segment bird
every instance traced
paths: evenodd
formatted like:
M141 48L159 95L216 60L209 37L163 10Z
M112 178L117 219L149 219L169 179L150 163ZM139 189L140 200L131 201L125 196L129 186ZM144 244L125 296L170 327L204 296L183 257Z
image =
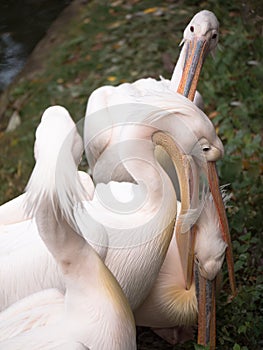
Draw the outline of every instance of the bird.
M39 235L59 266L65 281L66 290L64 295L55 290L45 290L21 300L0 314L0 334L8 333L7 338L0 342L0 348L5 349L89 349L113 349L118 350L127 349L132 350L136 349L136 330L133 316L128 302L115 278L99 256L81 234L75 225L71 203L82 199L82 183L79 178L77 168L83 151L82 146L82 140L73 121L65 109L59 106L47 108L36 131L37 160L26 189L26 212L31 212L35 218Z
M207 152L207 156L220 156L223 151L222 143L216 134L211 121L192 102L181 95L171 91L170 107L165 110L152 106L145 104L144 97L140 105L142 109L142 116L145 117L145 107L149 116L147 124L143 124L139 121L124 125L121 134L123 141L119 145L119 153L122 164L136 180L136 183L118 183L113 181L108 184L97 184L92 199L85 197L83 215L80 209L74 211L79 227L94 225L99 231L101 221L109 233L102 232L99 236L107 239L101 243L92 237L85 236L102 257L104 262L117 279L130 303L132 310L136 309L149 293L163 262L173 231L173 225L176 214L177 201L170 179L159 165L154 156L154 145L151 139L153 133L159 130L173 134L177 127L184 128L185 132L184 137L177 137L180 148L177 153L187 152L196 154L199 147L199 140L204 138L211 147ZM2 310L17 300L42 289L57 288L64 292L64 282L57 265L36 232L37 228L34 218L25 222L2 226L0 260L0 302ZM120 200L116 194L116 186L126 197ZM191 116L195 121L194 133L188 132L191 127ZM164 92L160 97L161 101L164 96L168 93ZM171 125L172 120L176 120L176 125ZM156 106L161 103L156 99ZM140 114L135 115L140 119ZM119 239L124 236L124 241Z
M89 100L87 106L85 124L87 127L85 135L85 143L86 155L94 178L96 182L106 182L110 179L114 179L120 181L133 181L121 166L116 166L116 160L113 152L109 152L109 148L114 149L113 145L118 142L120 118L114 119L113 114L110 112L108 120L103 120L99 117L100 109L108 108L121 103L126 104L138 104L138 97L151 95L152 99L149 103L155 103L156 97L161 91L173 89L195 101L201 96L196 94L196 88L198 79L204 59L209 51L214 54L218 41L219 33L219 24L214 14L209 11L200 11L191 21L184 32L183 47L182 51L174 71L171 81L163 79L160 82L150 78L146 79L141 79L131 84L126 83L116 87L106 86L94 91ZM223 208L222 200L218 190L218 181L215 169L215 161L221 157L207 157L206 153L206 158L208 162L207 176L218 212L220 219L220 225L224 239L227 243L228 247L227 252L227 260L232 293L235 294L235 283L233 271L233 260L230 237L225 212ZM170 177L178 194L178 183L177 178L170 160L163 150L157 147L155 153L158 160ZM208 141L203 139L201 144L205 153L211 149ZM184 269L184 276L188 274L187 279L187 288L189 288L189 270L187 266ZM94 129L90 127L94 119L99 119L98 127ZM123 115L126 115L124 110L123 106ZM105 171L106 168L113 171ZM202 102L199 107L203 108ZM135 106L134 113L137 113ZM184 134L183 130L180 131Z
M113 100L118 98L123 101L121 90L123 87L123 95L129 99L129 103L119 106L107 106L104 112L100 111L94 114L99 126L105 127L105 123L100 122L101 113L108 113L109 126L114 121L113 116L119 122L118 116L128 115L127 120L131 123L135 121L137 122L150 123L169 133L177 142L181 147L185 154L193 154L197 162L205 157L205 161L200 163L200 168L206 167L207 162L214 161L223 156L223 147L212 126L206 118L200 120L191 113L196 108L191 104L192 111L189 110L189 118L185 119L182 124L179 116L173 115L173 108L179 108L190 106L185 98L180 100L179 94L160 91L154 94L151 81L146 94L140 94L140 89L136 90L139 81L131 85L134 93L130 94L129 90L131 86L126 84L118 87L118 91L112 93ZM177 326L188 325L196 319L197 315L197 304L194 285L191 280L190 286L187 286L185 273L180 274L178 267L180 262L181 267L182 256L187 254L188 249L181 248L178 242L176 252L176 259L172 260L168 258L168 269L173 270L175 266L174 274L182 279L178 285L175 277L164 272L160 278L160 286L157 285L158 295L151 305L151 293L156 293L155 285L150 293L150 302L147 297L145 303L149 308L143 308L139 315L144 315L144 323L142 323L139 317L136 317L136 324L153 327L162 328L162 333L166 327L171 328ZM117 175L119 175L120 164L119 159L113 156L115 152L117 142L115 143L111 140L107 145L102 163L102 166L107 167L107 174L114 174L114 170L118 169ZM180 319L179 307L174 309L172 305L179 304L175 294L171 293L165 295L165 286L171 287L169 291L173 290L171 286L175 289L181 291L184 296L191 297L190 308L184 307L185 305L181 303L182 309L184 311L185 319ZM208 242L212 243L220 241L222 243L218 245L219 251L214 251L215 255L211 258L217 259L219 253L220 259L220 263L217 267L216 272L220 270L225 255L226 245L221 235L221 240L215 240L213 235L210 236L214 238ZM211 251L211 246L203 244L202 248L199 247L203 256ZM94 167L94 174L99 175L103 168L96 163ZM168 248L173 247L177 239L176 232ZM218 214L214 208L213 213L216 228L218 223L216 217ZM155 314L160 324L154 324L152 314ZM149 112L146 116L141 112L145 106ZM167 298L167 303L162 303L163 298ZM121 124L116 123L117 127L121 129ZM164 271L167 266L164 262ZM135 309L135 315L139 311ZM172 331L166 328L166 332ZM199 109L199 116L202 112ZM120 112L116 112L119 107ZM216 230L216 234L221 231ZM206 265L205 260L202 264ZM208 275L203 277L207 279ZM187 267L183 269L187 271ZM111 176L106 181L110 180ZM202 269L200 272L202 276ZM124 178L118 180L124 180Z
M85 142L86 155L93 154L92 159L97 159L93 167L92 172L95 182L108 182L112 179L116 181L135 181L122 165L117 151L120 140L120 134L124 124L139 122L145 124L150 123L164 131L169 133L180 146L185 154L189 154L197 152L201 150L200 158L204 157L205 161L215 161L221 158L224 152L222 143L216 134L214 126L206 115L192 103L189 104L189 100L172 90L164 88L154 79L140 79L134 83L127 83L111 88L111 93L109 97L101 102L105 107L98 110L89 118L85 117L85 127L90 126L90 131L84 132L84 140L90 139L90 142ZM173 113L176 109L180 113L180 107L182 111L189 110L189 118L185 118L181 119L178 115ZM102 154L99 157L97 152L101 145L102 138L105 142ZM92 106L99 106L99 101ZM124 102L120 105L118 101ZM96 119L96 123L91 122ZM207 167L204 161L204 167ZM157 158L160 164L160 159ZM100 100L100 93L98 97Z
M142 326L150 327L160 336L172 344L176 344L180 335L176 331L180 326L188 327L196 323L198 314L198 301L196 295L196 288L194 279L189 290L185 289L185 282L181 267L178 251L178 245L176 239L176 235L173 235L163 264L159 274L151 291L140 307L134 312L136 324ZM201 203L204 204L200 208L200 213L196 223L195 244L194 255L198 270L203 278L213 281L220 271L224 260L227 245L223 239L221 233L217 213L211 193L208 190L203 196ZM177 203L179 214L181 203ZM184 333L185 328L179 332ZM179 227L175 226L175 232Z
M125 131L126 135L123 135L123 136L126 141L127 137L127 133L131 134L129 135L131 136L134 132L136 136L137 134L137 130L135 129L139 126L135 125L136 126L132 125L132 129L130 130L126 128L125 127ZM180 275L180 271L177 271L180 269L180 265L176 265L177 269L176 270L176 276ZM34 196L33 194L34 200L39 197L38 192L37 194L34 190ZM59 295L58 298L59 304L58 307L62 307L60 306L59 306L61 303L61 298ZM186 103L187 101L189 105L193 104L191 102L185 99L185 100ZM181 99L184 99L184 98L179 95L177 96ZM174 246L173 242L171 245L170 243L170 247L172 247ZM134 148L134 143L132 143L132 147ZM136 139L136 143L138 143L138 139ZM57 178L61 179L61 175ZM120 184L113 183L115 184L115 186ZM143 275L144 280L145 279L145 275ZM12 316L12 320L14 318L13 314ZM199 266L203 266L203 262L202 264ZM147 130L149 127L150 126L147 126ZM170 256L171 256L171 254L167 254ZM51 119L54 120L54 117ZM141 321L138 321L139 325L140 324L139 322ZM131 150L134 151L134 149ZM172 254L173 256L173 251ZM178 258L178 253L177 256ZM20 262L21 263L23 260ZM6 318L5 316L4 319ZM0 324L1 327L1 322ZM140 127L139 129L141 129ZM69 190L71 190L70 188ZM1 321L1 317L0 320ZM170 114L170 111L169 112ZM63 184L63 181L62 182ZM75 183L74 184L75 186ZM166 208L165 209L166 211Z

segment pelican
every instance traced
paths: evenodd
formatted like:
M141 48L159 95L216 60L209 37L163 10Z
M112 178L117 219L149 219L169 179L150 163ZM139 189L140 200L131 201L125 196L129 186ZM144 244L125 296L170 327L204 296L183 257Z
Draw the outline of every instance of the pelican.
M81 138L77 132L75 125L67 112L61 107L46 109L36 133L37 158L36 163L27 186L26 197L26 210L32 213L35 218L39 234L61 270L65 283L65 296L54 290L43 291L19 301L0 314L0 334L8 333L7 338L0 343L2 349L92 349L136 350L136 334L134 320L129 304L116 280L110 271L104 264L99 256L85 239L76 230L72 221L73 213L70 203L74 201L80 201L82 197L82 184L78 176L77 167L83 151ZM48 313L48 319L44 320ZM92 194L95 189L91 188Z
M122 103L130 104L136 103L144 96L145 103L154 104L154 106L157 99L159 108L169 108L168 98L160 102L159 95L166 91L168 96L171 89L177 89L178 92L188 97L192 100L196 97L196 88L198 79L204 59L209 51L213 54L218 41L218 32L219 26L216 18L210 11L202 11L194 17L185 30L183 42L184 46L173 74L171 81L164 80L158 81L154 79L141 79L132 84L123 84L117 87L106 86L94 91L88 102L85 123L86 128L85 133L85 143L86 155L95 181L100 182L106 182L112 179L120 181L133 181L122 166L117 164L116 160L109 148L113 149L113 144L118 143L119 133L121 120L110 115L107 121L96 118L98 114L99 109L107 108ZM208 138L200 138L200 144L204 151L208 164L207 175L216 207L219 214L219 221L223 236L228 248L226 252L232 292L235 296L236 290L233 269L233 260L231 246L231 242L225 212L223 208L222 198L218 190L219 186L214 162L222 156L224 152L220 152L220 147L211 147L212 143L208 142ZM176 186L177 183L173 171L171 171L171 164L164 151L157 148L156 155L159 162L170 176ZM190 289L191 279L191 264L187 263L183 268L187 289ZM174 129L172 134L177 142L180 133L184 134L184 130ZM95 117L100 127L91 128ZM183 260L184 250L181 246L178 252ZM194 130L195 125L192 119L192 130ZM134 113L137 113L136 108L134 108ZM144 122L149 122L145 118ZM172 123L177 123L171 120Z
M178 326L190 326L196 323L198 316L198 304L196 296L196 289L194 281L188 291L185 287L186 283L183 277L183 274L176 235L173 235L163 264L157 279L151 291L141 306L134 312L136 324L153 328L155 332L172 344L176 344L176 339L172 338ZM216 209L211 195L209 192L204 195L203 203L204 203L196 223L195 244L194 254L198 269L202 277L211 281L215 279L221 269L225 255L227 245L223 239L221 233ZM178 221L176 221L175 232L178 228ZM178 208L180 213L180 202L178 202Z
M121 134L122 139L119 145L119 152L122 163L136 181L136 184L111 182L107 185L103 184L97 185L92 200L84 201L85 212L75 210L74 216L79 228L83 232L95 223L96 232L100 229L101 219L109 235L101 246L100 242L85 233L85 237L96 248L122 287L130 303L133 310L137 310L150 291L160 269L173 233L173 228L176 211L176 198L169 178L156 161L154 155L154 146L151 139L162 146L162 139L156 136L161 128L175 136L180 141L178 149L168 150L169 154L174 157L182 189L188 193L182 193L182 198L188 198L190 193L188 179L194 176L189 174L182 175L184 168L182 159L187 156L184 152L192 154L198 161L200 144L199 140L205 138L211 146L207 153L208 157L220 156L223 149L221 142L217 136L209 119L189 100L177 93L171 92L171 99L169 108L161 109L157 107L164 98L161 94L156 102L156 106L146 104L145 95L138 103L141 112L137 116L138 120L124 125ZM64 280L54 260L41 240L33 237L38 237L33 219L26 224L31 226L31 231L21 232L18 225L25 223L5 226L6 234L1 235L1 245L4 250L1 254L0 274L1 282L1 298L2 308L13 302L37 291L49 288L57 288L64 291ZM129 209L130 197L120 198L124 194L130 192L133 196L145 194L142 198L147 200L139 212L126 216L128 222L118 219L114 225L115 208L111 207L107 215L108 206L111 202L104 201L101 206L101 200L110 186L110 194L116 192L116 186L120 188L120 193L114 197L127 206L121 216ZM118 226L117 233L124 229L127 234L124 241L120 243L114 239L114 232ZM189 135L188 139L175 134L178 128L185 131L184 136ZM131 236L139 240L129 242L127 247L123 245ZM191 129L191 116L195 121L195 135ZM144 117L148 113L147 124L142 124L139 119ZM120 216L119 202L117 201L117 216ZM164 230L160 230L160 223L165 217L166 221L161 225ZM176 125L171 124L171 120L176 120ZM142 183L143 191L138 193ZM10 234L9 230L11 226L14 231ZM87 212L92 220L87 220ZM124 110L117 108L117 113ZM112 113L116 115L115 106ZM141 214L144 221L139 220ZM175 98L177 102L175 108L174 103ZM39 152L35 152L37 159ZM134 106L131 105L131 114ZM91 197L89 192L86 197ZM100 218L97 213L102 213Z
M145 125L138 122L130 125L124 125L122 135L125 147L120 147L120 156L125 167L136 180L137 184L112 182L107 185L103 184L97 185L93 197L87 192L83 207L74 209L74 216L85 237L101 255L105 263L120 284L133 310L137 308L147 296L160 270L172 236L177 203L175 194L169 178L154 158L154 145L151 138L160 128L158 124L163 117L158 107L152 122ZM0 261L0 291L1 307L4 308L18 300L42 289L55 288L64 291L64 280L54 260L36 233L37 229L34 219L11 225L2 226ZM212 128L211 123L207 117L196 108L192 110L192 103L181 95L177 94L179 108L173 111L174 115L178 117L178 123L182 124L189 119L189 115L195 115L201 126L205 119ZM91 237L84 231L92 227L100 233L102 222L107 234L101 232L98 241L94 232ZM197 140L193 140L184 147L194 148ZM122 195L127 193L128 198L117 199L116 191ZM49 113L54 113L62 107L50 109ZM177 157L175 161L178 168L181 160ZM41 151L35 153L37 159L41 157ZM220 146L220 141L214 133L216 141ZM181 154L181 150L177 149L174 153ZM116 207L111 206L115 200ZM153 111L150 105L151 118ZM185 112L181 105L185 104ZM172 144L171 139L167 144ZM100 242L100 237L105 240ZM112 201L107 203L108 198Z
M121 133L125 147L119 147L120 155L127 158L126 168L133 176L137 175L136 184L128 183L128 190L127 185L114 183L131 192L131 186L136 194L136 188L145 175L144 183L148 186L148 192L153 206L150 211L157 207L157 211L153 212L153 218L162 218L169 207L170 217L163 227L168 226L167 240L163 248L159 253L160 241L164 235L158 235L144 246L141 244L132 249L117 249L109 246L105 253L98 244L94 245L102 255L104 260L119 282L129 300L133 310L137 309L149 293L160 268L172 236L174 216L176 212L176 199L169 179L155 160L151 139L152 135L156 135L156 131L161 129L173 135L179 141L180 149L191 154L198 159L199 140L205 139L209 149L205 153L208 158L221 156L223 148L220 140L217 136L210 120L192 102L181 95L170 91L170 105L162 109L158 107L165 98L161 93L156 100L156 106L146 104L148 97L143 96L141 101L137 99L136 110L140 107L142 113L137 115L137 120L130 124L125 124ZM0 276L1 280L1 303L3 308L20 299L39 290L56 287L63 291L64 282L54 261L43 243L40 239L33 239L37 237L34 219L26 224L31 226L31 230L20 230L18 224L5 226L6 234L1 234L1 246L4 251L1 252ZM100 201L107 187L104 183L96 186L95 196L95 210L90 212L93 216L95 223L99 221L96 214ZM161 193L166 200L158 206L158 186L159 181L161 186ZM104 209L103 221L108 220L106 224L114 229L111 223L113 210L107 218ZM137 224L139 218L131 215L128 221ZM147 124L140 123L140 118L145 118L145 112L148 112ZM78 215L78 225L82 226L82 216ZM185 131L184 135L176 134L178 129ZM158 226L154 220L152 226L158 232ZM193 134L192 130L192 117L195 122ZM160 206L164 211L157 215ZM158 180L158 173L161 174L161 181ZM142 211L143 217L145 218L146 211ZM8 232L12 225L13 233ZM149 271L145 268L147 260ZM131 114L134 111L131 104ZM138 230L137 238L141 236ZM179 173L182 166L178 166ZM90 201L85 202L88 207ZM144 225L143 232L147 232ZM124 109L127 113L127 104ZM188 196L183 194L182 199ZM189 179L189 174L184 177ZM152 186L157 186L154 191ZM180 154L180 150L174 153ZM127 263L123 266L123 260ZM136 161L132 161L134 156ZM119 112L123 111L122 107Z

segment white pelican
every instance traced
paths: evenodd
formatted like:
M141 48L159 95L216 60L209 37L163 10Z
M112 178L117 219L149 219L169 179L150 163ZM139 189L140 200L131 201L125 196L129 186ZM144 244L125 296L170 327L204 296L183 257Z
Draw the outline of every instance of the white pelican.
M154 155L154 146L151 139L153 133L160 129L158 125L163 112L157 109L156 116L149 125L133 124L123 128L123 136L125 147L120 147L120 154L123 159L123 164L136 180L137 184L120 184L114 183L98 185L92 201L85 201L86 212L81 215L81 211L76 210L75 214L79 225L83 230L91 224L99 230L102 222L107 232L106 239L106 249L100 246L95 236L91 237L85 233L86 237L91 241L102 256L106 264L117 279L124 291L133 309L137 308L149 292L157 276L164 259L173 231L173 226L176 213L176 198L169 178L156 161ZM41 240L37 237L34 219L12 225L6 225L2 227L1 239L0 264L0 293L1 307L4 308L19 299L40 290L56 287L63 291L63 279L54 261ZM190 115L196 115L197 125L203 124L205 120L212 127L211 122L191 102L180 95L176 93L180 107L172 111L182 125L187 124ZM130 195L120 204L125 211L116 213L115 209L120 210L119 203L122 201L116 201L117 207L105 206L105 201L101 203L101 199L106 198L112 190L114 184L125 194L128 190L136 201L130 201ZM187 141L185 147L190 150L195 147L197 140ZM215 134L217 143L222 147ZM55 113L56 108L49 111ZM139 206L129 206L134 203ZM181 105L185 104L185 111ZM125 143L127 139L132 143ZM120 235L123 231L125 235Z
M134 181L122 165L116 166L116 157L113 153L113 145L119 142L121 129L118 125L127 120L127 114L123 105L123 117L109 113L107 120L100 116L98 111L121 104L137 104L139 100L150 105L158 106L157 100L161 109L170 108L172 101L171 90L178 88L178 92L192 99L194 98L198 79L204 59L208 52L214 52L218 42L219 32L219 24L215 16L212 12L204 10L196 14L184 31L183 48L177 64L171 81L167 80L156 81L155 79L141 79L131 84L126 83L116 87L110 86L105 86L94 91L89 99L86 112L84 134L86 155L95 182L107 182L111 180L122 181ZM228 246L226 253L232 293L236 295L236 289L233 268L233 260L230 236L225 212L221 196L219 192L219 186L214 162L224 155L222 151L216 152L219 146L212 147L212 142L207 137L199 139L208 163L208 169L207 174L215 204L219 213L219 221L223 236ZM156 148L156 156L159 162L169 175L176 188L177 180L171 162L163 150ZM180 137L189 137L184 135L184 130L180 130L173 119L169 121L175 125L172 134L177 142ZM195 125L193 119L190 128L194 132ZM137 112L134 105L134 112L130 122ZM108 113L102 113L103 117ZM202 125L205 131L206 125ZM146 117L143 122L147 123ZM189 288L189 277L187 284Z
M196 323L198 306L196 295L196 289L194 281L188 291L185 287L186 283L183 275L181 263L179 256L177 240L175 235L173 235L166 257L156 281L150 293L144 302L135 312L135 320L137 325L146 326L155 328L155 332L171 342L172 336L174 332L174 327L179 326L189 326ZM196 223L195 242L194 254L200 274L206 279L212 281L221 269L224 258L227 245L222 238L217 213L211 194L206 194L204 198L204 204L199 217ZM174 231L178 230L178 220ZM180 211L180 203L178 205Z
M82 200L82 185L77 172L77 167L83 151L82 141L71 118L62 107L53 107L45 111L36 133L37 159L27 187L27 209L34 215L40 236L57 263L62 272L66 287L65 298L54 290L43 291L18 302L0 314L0 334L8 333L7 338L0 343L0 349L59 349L136 350L136 333L134 319L128 302L115 278L83 236L77 233L74 227L71 203ZM15 335L12 334L12 325Z
M110 247L104 251L99 249L107 265L117 278L130 302L133 310L137 309L150 290L161 266L172 234L173 225L172 221L176 211L176 199L169 179L155 161L151 139L153 131L163 129L171 133L179 140L181 149L198 157L198 140L206 138L210 146L206 156L220 156L223 151L222 145L215 132L211 122L193 103L181 95L171 91L170 108L162 109L145 103L146 96L142 97L142 101L136 105L138 111L138 104L144 117L148 111L148 125L141 125L138 121L124 126L121 134L123 138L125 147L119 147L120 155L127 157L126 167L140 184L144 178L144 183L148 189L148 208L156 220L149 221L146 215L147 211L141 211L143 218L149 225L139 226L139 216L133 215L128 216L126 231L129 233L129 228L134 228L134 224L138 226L133 233L139 233L136 237L145 237L146 228L155 229L154 234L159 232L161 219L165 217L164 212L169 215L164 227L168 226L169 232L158 235L146 244L142 244L132 249L128 248L115 249ZM34 222L26 222L30 229L21 233L19 224L4 227L6 234L1 234L1 246L3 250L0 255L1 259L0 266L1 305L3 308L20 299L39 290L55 287L63 289L63 279L54 261L41 240L33 238L37 236ZM102 216L105 226L112 226L112 218L115 212L110 211L109 216L105 215L105 208L100 208L104 211ZM102 184L97 187L97 205L94 201L97 210L101 195L109 186ZM138 185L128 184L128 190L131 191L131 185L135 193ZM176 134L177 127L184 130L184 135ZM161 241L164 237L168 237L164 246ZM192 133L192 116L194 121L194 133ZM163 101L163 96L159 95L159 100ZM156 105L160 106L160 102L156 99ZM118 184L123 189L125 184ZM8 232L13 227L12 235ZM160 202L160 198L164 198L166 200ZM175 125L170 121L176 121ZM125 140L132 141L131 144ZM90 201L86 202L88 206ZM81 224L81 220L77 221Z
M114 114L109 114L108 121L97 118L99 109L107 108L122 103L130 104L137 103L144 97L144 102L163 108L170 108L169 96L160 101L160 95L167 91L167 97L172 89L192 99L194 98L198 79L205 56L210 50L213 54L217 44L219 24L215 16L210 11L202 11L194 17L185 30L182 43L185 43L172 77L171 81L165 80L157 81L153 79L141 79L132 84L123 84L117 87L106 86L98 89L91 96L88 102L85 123L86 127L85 134L85 143L86 155L96 182L107 182L112 179L120 181L133 181L122 166L117 165L116 159L109 149L113 149L113 145L118 142L121 119L115 118ZM233 261L230 236L221 196L218 190L219 186L214 163L223 153L216 152L219 147L212 147L209 138L201 138L200 143L204 151L208 164L207 176L219 215L219 221L224 239L228 246L227 252L227 258L232 294L236 293L235 281L233 271ZM156 148L156 157L176 185L176 179L169 159L163 150ZM182 137L186 137L184 130L177 128L176 121L169 120L174 126L172 134L177 142ZM191 270L191 264L183 268L187 283L187 289L190 288L189 270ZM191 127L193 131L195 127L193 119ZM180 248L181 252L181 259L185 249ZM164 119L162 119L162 127L164 130ZM94 127L94 119L96 119L96 127ZM134 114L138 113L134 107ZM127 116L124 110L123 115ZM146 118L143 122L148 122Z
M222 145L216 134L210 121L191 101L178 94L171 92L171 106L163 110L143 103L139 104L143 117L148 112L147 125L136 122L124 126L121 134L124 142L119 144L120 156L125 158L122 163L139 185L129 184L120 184L111 182L109 186L102 184L98 186L93 200L94 208L90 207L90 201L86 201L85 205L95 222L101 223L96 212L102 212L101 218L106 227L115 229L117 224L113 225L115 213L111 209L108 216L106 210L100 204L100 200L108 187L113 184L119 186L122 191L134 189L134 193L142 181L147 189L148 201L141 211L144 224L140 227L140 215L128 215L126 225L120 227L128 233L128 239L132 234L137 234L137 238L142 237L146 241L136 241L137 246L124 248L122 240L120 250L110 246L104 251L99 247L99 251L106 263L118 280L130 302L133 310L137 309L149 292L163 261L173 230L173 219L176 211L173 187L168 178L155 160L153 152L154 148L151 141L151 134L155 140L156 131L162 127L173 134L178 126L185 131L184 135L190 137L179 137L175 134L180 141L180 148L198 158L198 140L208 138L211 146L207 156L220 156L223 151ZM26 221L20 224L5 226L6 234L1 234L1 242L4 250L1 254L0 275L2 288L1 293L2 308L17 300L41 289L56 287L63 290L63 279L54 261L40 239L33 239L37 237L35 223ZM90 226L92 222L85 223L86 219L84 215L84 229L81 222L83 216L79 215L77 220L79 225L84 230ZM162 226L169 229L160 234L160 224L165 216L166 221ZM191 130L191 116L195 121L195 134ZM151 241L145 235L149 228L153 234ZM31 231L21 232L21 227L25 229L25 225L31 226ZM186 184L181 187L187 188L189 174L186 174ZM123 221L119 217L117 226L123 225ZM170 123L172 119L176 120L176 125ZM178 107L173 107L176 98ZM189 195L189 189L187 195L182 194L182 199ZM152 216L153 220L149 220L149 212ZM179 174L183 167L178 166ZM178 149L174 154L181 154ZM11 239L10 228L13 230ZM160 202L160 198L166 200ZM92 241L92 237L86 237ZM159 105L158 99L155 104ZM162 94L159 98L163 100ZM180 173L179 179L183 177ZM144 97L142 102L146 102ZM147 215L147 207L149 211Z

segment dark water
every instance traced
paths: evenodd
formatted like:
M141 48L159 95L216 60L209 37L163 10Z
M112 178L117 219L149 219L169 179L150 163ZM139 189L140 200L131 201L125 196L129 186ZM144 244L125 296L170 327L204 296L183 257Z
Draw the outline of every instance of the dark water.
M27 58L40 39L44 36L52 22L70 2L70 0L0 0L0 92L10 83L23 67Z

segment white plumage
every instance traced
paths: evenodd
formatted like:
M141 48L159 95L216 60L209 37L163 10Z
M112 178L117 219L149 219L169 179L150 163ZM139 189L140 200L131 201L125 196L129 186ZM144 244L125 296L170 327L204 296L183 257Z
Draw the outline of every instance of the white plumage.
M143 171L147 176L142 176L143 162L124 163L123 159L138 156L134 150L134 141L127 155L127 141L134 140L149 140L154 128L169 132L178 143L184 152L193 156L198 163L204 165L203 158L208 161L215 161L223 155L223 146L208 118L189 102L174 92L180 86L179 82L183 79L186 57L189 52L189 45L200 45L194 40L206 42L206 48L203 53L205 58L206 53L215 49L218 39L218 23L214 15L208 11L202 11L194 17L185 30L183 43L185 43L171 81L167 80L141 79L132 84L123 84L117 87L104 87L97 90L92 94L88 103L85 124L85 150L96 181L107 183L111 180L138 182L135 184L110 182L109 186L101 184L97 187L92 201L85 201L84 206L89 214L88 218L78 207L73 214L71 210L81 192L71 183L71 189L77 192L76 198L70 198L64 214L70 218L72 222L76 221L83 232L90 226L98 233L92 237L87 234L86 239L94 245L121 285L131 304L132 308L136 309L144 299L152 284L164 257L171 234L161 230L167 223L171 223L176 211L174 203L165 225L156 226L157 218L163 219L164 212L158 212L160 207L154 205L160 196L160 188L156 184L156 171L146 167ZM178 324L190 324L196 315L196 302L193 285L190 291L184 291L178 251L171 255L169 250L177 249L174 235L162 270L148 298L136 314L136 319L139 324L154 326L156 317L161 327ZM12 262L15 275L19 280L19 272L28 266L32 273L30 264L39 253L41 258L34 270L36 281L28 276L29 288L20 287L9 280L2 297L4 306L33 291L56 286L63 291L64 281L57 271L52 257L46 254L44 244L40 241L33 243L37 253L25 261L21 270ZM216 274L222 263L226 246L213 226L217 224L214 206L207 204L207 208L203 210L199 223L199 238L195 252L198 257L200 272L209 279ZM114 210L120 210L119 203L126 211L132 199L139 195L140 200L149 195L148 202L143 211L129 216L123 215L116 220ZM6 224L12 222L12 205L19 207L24 195L0 208L0 217L6 217ZM185 309L183 305L175 308L177 294L181 298L188 293L190 307ZM171 195L171 184L164 174L160 176L166 190L161 195ZM219 246L213 245L213 253L206 234L211 234L219 242ZM171 165L167 165L167 157L156 155L169 174ZM21 254L27 255L30 250L30 236L34 233L28 233L27 238L27 248L21 248ZM111 212L107 212L107 202L109 198L117 203L117 207L111 207ZM147 230L138 228L146 214L148 223ZM119 229L116 236L116 221L119 228L126 231L126 237L119 237ZM40 277L47 266L51 266L44 281ZM17 221L29 218L21 210ZM124 241L128 248L122 251L118 250ZM145 162L147 151L138 154ZM90 179L84 174L82 182L87 181L90 187ZM166 281L167 269L171 272L171 279ZM8 279L8 270L2 274L3 280ZM137 192L142 180L146 187ZM151 154L150 161L160 171ZM28 221L24 223L33 227L35 223ZM155 184L148 186L147 177ZM13 239L19 235L15 227ZM3 230L9 230L13 227L4 226ZM14 256L19 251L13 246ZM7 245L4 252L10 254ZM7 290L11 291L11 297L7 296ZM168 294L167 305L163 302ZM102 230L100 224L103 219L104 225ZM155 264L148 263L156 258ZM85 194L90 200L93 195L90 195ZM130 249L135 242L137 247ZM170 281L174 288L169 289ZM186 82L190 90L191 83ZM68 201L68 197L64 197L64 202ZM9 257L5 253L6 263ZM138 240L143 234L143 241ZM180 308L184 310L181 317ZM162 237L157 235L163 231ZM22 245L18 238L18 246ZM153 236L155 241L149 241ZM138 279L138 269L141 273ZM163 283L164 289L159 287ZM176 270L170 266L176 266Z
M77 233L74 227L74 220L72 204L81 200L83 191L81 182L78 177L77 166L82 153L82 141L76 130L73 122L65 109L61 107L54 107L46 110L36 133L36 163L27 187L26 198L26 211L31 212L35 217L37 229L43 241L61 269L66 288L66 292L64 297L56 291L50 290L43 291L19 301L0 315L0 333L5 334L7 338L0 343L0 347L4 349L94 349L113 349L117 350L128 349L136 349L136 341L134 320L128 303L120 287L111 273L103 263L97 254L84 238ZM48 134L50 144L45 143Z
M172 98L166 109L160 109L150 105L150 115L148 106L141 102L142 114L138 117L149 117L148 127L137 122L129 126L125 125L121 134L125 147L119 147L118 156L122 158L120 163L128 174L143 184L139 185L134 184L133 187L138 199L142 201L141 195L145 194L146 201L141 209L132 214L116 216L112 210L107 212L107 208L96 199L101 197L100 191L107 193L107 185L99 185L94 196L94 209L89 217L96 219L87 222L89 224L103 221L105 227L111 230L115 216L118 223L114 225L119 228L120 220L124 221L126 237L131 238L129 231L135 233L137 237L143 237L144 242L150 241L143 245L138 245L138 239L134 249L129 248L134 242L129 242L127 249L112 249L106 249L97 246L98 251L105 260L106 264L113 273L123 289L133 309L137 308L149 292L164 259L171 235L164 233L160 235L163 228L167 228L175 216L176 210L176 200L171 183L154 158L154 147L151 140L151 136L154 131L159 129L173 132L177 130L172 121L174 120L176 125L191 126L190 118L195 119L194 138L188 138L181 136L179 140L183 148L190 152L196 148L197 142L203 135L211 141L211 153L222 154L222 144L216 135L211 122L193 103L182 96L171 91ZM19 258L19 254L10 258L2 255L0 259L5 259L8 268L3 268L1 262L0 267L2 293L1 307L6 307L12 302L42 289L55 287L60 288L63 283L48 254L43 244L40 240L33 245L25 246L21 254L28 257L24 262ZM10 238L6 235L1 238L1 246L10 245ZM168 94L158 94L156 100L157 106ZM25 236L19 238L20 233L18 230L13 237L23 240ZM30 241L30 235L35 236L34 232L28 232L28 241ZM84 223L79 213L78 224ZM124 163L125 159L132 157L133 161ZM129 203L123 203L123 210L128 207ZM27 272L21 275L22 265ZM70 187L75 189L75 181ZM87 202L86 206L90 207L92 203ZM97 225L99 232L101 232L100 225ZM13 270L12 276L7 272ZM125 191L122 184L121 192ZM127 184L129 190L132 184ZM36 262L30 265L30 260ZM46 271L46 265L51 267ZM162 128L163 120L166 124ZM88 193L86 198L91 198ZM100 219L95 215L101 215ZM150 236L155 240L149 240ZM99 236L104 237L102 232ZM6 225L5 230L9 229Z
M135 316L136 324L156 328L169 328L177 326L187 326L192 325L196 322L198 309L195 286L194 282L189 290L186 289L185 282L181 268L181 264L178 250L178 246L175 235L173 235L166 257L156 281L150 293L144 302L135 312ZM203 277L212 281L220 271L225 257L225 250L227 246L222 237L220 230L217 212L211 194L208 193L202 198L200 215L196 222L197 229L196 234L194 255L200 273ZM178 208L180 213L180 203L178 203Z

